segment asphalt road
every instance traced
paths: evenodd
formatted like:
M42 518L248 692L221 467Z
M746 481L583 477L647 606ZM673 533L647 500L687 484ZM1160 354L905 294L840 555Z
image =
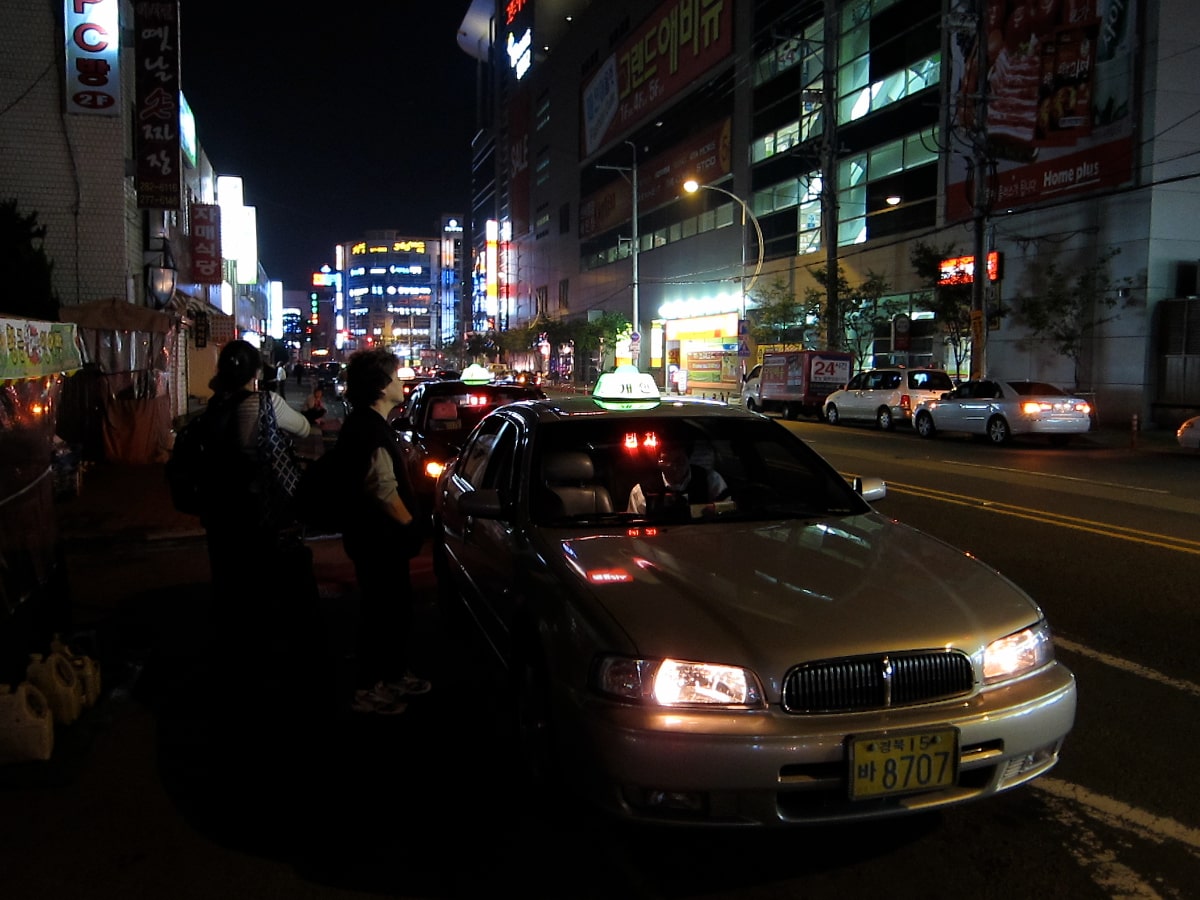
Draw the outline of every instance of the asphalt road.
M434 681L434 690L395 719L362 718L338 711L330 701L351 616L345 561L329 541L315 547L324 594L315 631L322 653L276 658L272 685L252 690L225 687L204 656L208 578L202 540L168 513L142 522L131 505L75 514L78 525L108 528L110 537L74 541L67 560L79 633L104 661L105 697L75 724L58 728L52 759L0 766L0 897L11 900L53 897L144 898L579 897L681 898L974 897L1186 897L1200 878L1200 852L1187 749L1200 740L1196 727L1195 610L1179 592L1178 576L1200 577L1185 544L1152 547L1130 535L1084 531L1048 517L997 516L1000 503L1071 516L1148 533L1178 532L1191 512L1173 506L1183 484L1195 502L1194 460L1174 453L1167 442L1131 450L1118 434L1103 444L1065 450L917 441L916 437L796 423L840 467L885 476L894 487L882 510L952 540L991 547L985 558L1044 601L1061 640L1060 653L1081 679L1081 713L1059 769L1029 788L950 812L876 824L784 832L662 832L618 828L579 809L568 796L530 798L518 790L503 707L503 679L480 645L442 619L427 558L415 562L419 635L416 669ZM141 489L115 485L116 494L155 493L155 472L144 472ZM984 497L975 507L946 500L949 493Z

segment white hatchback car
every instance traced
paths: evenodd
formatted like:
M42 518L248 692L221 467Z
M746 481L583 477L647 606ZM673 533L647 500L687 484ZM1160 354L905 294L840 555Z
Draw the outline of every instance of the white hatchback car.
M824 417L829 424L837 424L849 420L872 421L883 431L893 430L898 420L910 424L913 410L922 400L939 398L943 393L953 390L954 384L946 372L940 369L891 367L863 371L854 376L845 387L828 395L824 405Z

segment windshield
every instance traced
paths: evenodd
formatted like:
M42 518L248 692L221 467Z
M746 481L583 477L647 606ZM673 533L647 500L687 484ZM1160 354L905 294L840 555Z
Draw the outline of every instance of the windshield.
M667 523L823 517L862 513L869 508L833 468L788 430L774 421L719 417L657 418L649 415L643 418L605 418L546 423L539 428L533 465L532 518L541 525L596 521Z

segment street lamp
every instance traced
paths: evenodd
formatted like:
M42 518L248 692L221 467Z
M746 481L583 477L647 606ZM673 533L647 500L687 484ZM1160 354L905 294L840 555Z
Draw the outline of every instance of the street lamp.
M177 270L166 235L158 235L157 240L161 241L157 260L146 265L146 288L157 310L163 308L174 296L177 284Z
M761 273L764 259L764 247L762 231L758 219L750 210L746 201L736 194L726 189L712 185L701 185L694 179L689 179L683 183L684 192L695 193L701 190L711 190L725 195L740 203L742 216L741 280L742 284L741 297L740 318L746 319L746 296ZM757 259L754 272L747 285L745 278L746 262L746 230L747 218L753 223L757 239Z

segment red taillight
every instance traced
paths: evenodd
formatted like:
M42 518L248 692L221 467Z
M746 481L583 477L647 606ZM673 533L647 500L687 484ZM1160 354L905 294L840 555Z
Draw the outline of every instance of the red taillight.
M900 408L906 410L910 410L912 406L911 401L911 397L908 395L902 395L900 399Z
M622 569L604 569L602 570L589 570L586 574L589 581L594 584L605 584L624 583L632 581L632 578L628 572Z

